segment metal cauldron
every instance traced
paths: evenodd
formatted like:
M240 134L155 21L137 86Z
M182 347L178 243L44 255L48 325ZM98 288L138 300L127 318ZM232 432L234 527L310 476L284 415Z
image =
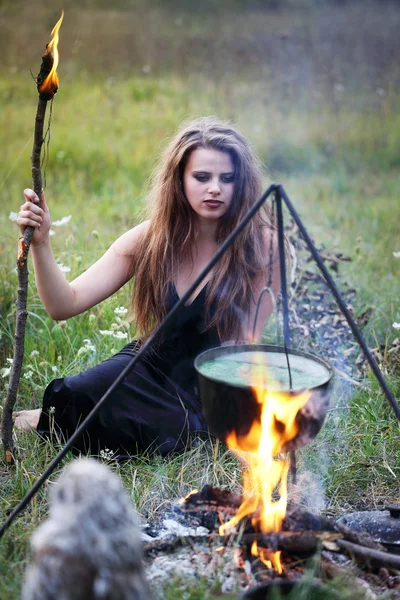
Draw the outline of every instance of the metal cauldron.
M234 431L239 436L243 436L248 433L254 420L260 421L261 413L261 405L257 400L254 391L250 385L242 385L222 380L206 375L202 372L202 365L210 360L244 352L264 352L268 363L268 354L282 353L282 361L286 361L285 348L277 346L260 344L238 344L230 346L223 346L205 351L196 358L194 365L198 374L200 395L202 402L203 414L211 432L225 442L228 433ZM319 357L309 353L290 349L288 353L289 364L295 364L297 357L301 357L306 367L316 368L322 373L318 385L309 388L310 396L306 404L297 412L296 421L299 427L299 432L294 438L283 446L282 451L286 452L298 449L313 440L321 428L325 418L329 403L329 388L332 382L333 370L331 366ZM294 388L294 391L276 392L297 396L302 390Z

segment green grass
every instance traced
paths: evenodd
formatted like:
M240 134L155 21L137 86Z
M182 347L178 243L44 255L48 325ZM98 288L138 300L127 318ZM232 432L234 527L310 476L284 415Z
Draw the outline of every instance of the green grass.
M394 144L381 147L382 126L380 114L368 114L368 129L362 128L362 115L356 118L343 107L341 127L335 127L336 115L328 110L323 114L306 115L293 109L288 117L290 126L282 132L275 123L280 107L272 104L265 110L261 102L246 107L246 90L241 85L226 106L226 89L194 77L185 82L173 75L158 79L132 77L114 82L112 87L100 78L91 77L84 107L79 98L80 78L55 97L46 194L54 220L71 214L71 220L64 227L54 227L53 245L56 258L72 270L67 274L71 279L91 264L117 236L143 218L146 181L165 141L185 117L212 113L228 118L232 110L237 121L266 162L272 177L282 182L318 246L347 253L354 261L344 265L343 274L358 291L356 312L374 306L369 331L370 340L391 341L395 334L391 323L399 318L399 262L391 254L400 249L396 214L400 184L395 167ZM337 512L354 507L379 506L398 497L400 453L398 442L399 427L372 377L368 391L352 390L351 395L335 396L325 427L313 444L299 454L302 468L315 474L317 487L326 498L327 507ZM129 332L123 318L113 313L117 307L129 305L129 289L124 289L103 304L66 323L54 323L44 312L31 274L24 368L17 408L37 408L44 389L54 376L73 374L104 359L123 345L123 341L99 334L102 329ZM15 286L14 251L17 230L8 217L10 211L18 211L23 188L29 185L29 157L35 105L35 90L20 76L13 83L17 100L6 101L7 118L0 143L4 150L1 179L4 201L0 220L3 233L0 243L1 369L11 354L14 319ZM237 487L241 479L236 462L222 450L198 448L172 460L140 458L125 466L112 465L121 475L140 514L153 516L196 484L212 483ZM0 598L16 598L26 561L29 535L46 514L46 487L8 532L0 550L1 571ZM31 434L18 434L22 459L14 469L1 471L0 513L3 519L34 482L56 452L48 443L43 447ZM396 113L385 122L386 132L400 137ZM189 592L188 598L208 598L207 583ZM388 376L393 389L399 391L399 373ZM346 122L355 122L354 128L346 129ZM269 136L265 142L264 130L269 126ZM7 80L2 79L2 89L7 90ZM327 156L326 144L334 144ZM14 565L10 573L6 563Z
M53 220L72 215L68 224L54 228L52 243L57 260L71 269L66 277L73 278L95 261L116 237L143 219L148 178L167 139L185 118L208 114L234 120L242 132L247 135L265 164L269 178L282 183L318 247L349 254L353 262L341 264L341 275L357 290L355 314L372 307L371 319L365 332L370 345L390 344L397 335L391 324L400 320L400 261L392 253L400 250L400 236L398 224L400 122L395 61L380 73L370 63L364 80L358 70L353 83L339 52L332 68L345 82L345 90L335 87L335 79L329 82L286 80L279 53L257 70L247 54L235 68L225 61L221 47L213 67L198 68L200 55L191 59L181 52L187 36L210 41L212 21L191 20L181 39L175 36L170 20L177 17L173 11L162 34L174 42L167 69L154 66L163 49L158 49L148 76L141 72L143 54L134 55L135 65L113 63L107 74L104 66L90 67L95 57L88 51L84 68L69 57L53 108L46 194ZM374 508L398 500L400 469L399 425L373 376L367 375L363 388L336 387L325 425L313 444L299 452L300 474L305 482L301 502L312 507L317 497L327 510L338 514L353 508ZM45 313L30 275L25 361L16 409L39 407L44 388L54 377L77 373L111 356L125 341L99 333L108 330L135 335L115 309L129 306L129 286L110 299L66 323L54 323ZM27 70L13 69L17 45L11 45L0 75L0 101L2 108L0 182L1 198L0 229L0 371L12 355L17 280L14 267L17 230L9 218L10 211L18 212L24 187L30 186L30 157L37 93ZM153 519L176 498L205 483L234 488L240 486L240 469L235 459L215 441L189 450L183 455L166 459L142 456L126 464L108 463L122 478L140 515ZM47 484L0 542L0 599L17 599L28 555L29 536L47 514ZM11 470L0 464L0 519L1 523L57 453L57 448L29 434L16 434L22 458ZM252 11L223 25L225 45L240 41L244 31L252 31L256 37L267 31L293 36L299 43L317 34L305 28L305 13L292 23L284 11L260 14L255 2ZM183 599L206 600L220 593L204 580L193 586L189 581L172 582L160 591L162 598L174 598L180 587ZM382 366L396 398L400 395L400 369L385 357ZM7 378L0 377L0 395L4 398ZM314 39L313 61L318 55L319 41ZM154 13L154 28L165 13ZM351 583L338 582L339 589L351 588ZM96 11L96 18L102 19L105 13ZM117 62L119 54L107 56ZM376 93L383 85L386 94Z

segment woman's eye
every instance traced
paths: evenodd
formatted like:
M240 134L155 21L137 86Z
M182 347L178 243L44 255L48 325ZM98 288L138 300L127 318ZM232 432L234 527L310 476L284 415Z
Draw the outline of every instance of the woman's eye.
M208 176L206 175L198 174L194 176L197 181L202 182L206 182L208 180Z
M234 180L234 176L232 175L228 175L230 176L225 176L221 177L221 181L224 183L232 183Z

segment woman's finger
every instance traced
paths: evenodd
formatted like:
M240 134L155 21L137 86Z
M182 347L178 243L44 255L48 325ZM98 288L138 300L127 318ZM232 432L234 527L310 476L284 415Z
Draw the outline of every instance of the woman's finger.
M35 226L39 226L42 224L43 220L42 216L36 214L29 210L25 211L21 211L18 215L16 221L18 226L23 227L27 225L27 224L32 225L34 222Z
M26 188L23 193L27 201L30 201L34 203L39 203L39 199L35 192L31 189L30 188Z
M35 221L39 221L40 223L44 220L42 214L36 213L29 209L27 210L20 210L18 214L19 217L27 217L28 219L32 219Z
M18 226L23 228L29 226L35 227L36 228L40 228L41 224L41 222L34 221L33 219L27 218L17 218L17 224Z
M29 211L34 213L38 215L42 215L44 212L42 208L32 202L26 202L25 204L21 205L20 209L20 213L25 211Z

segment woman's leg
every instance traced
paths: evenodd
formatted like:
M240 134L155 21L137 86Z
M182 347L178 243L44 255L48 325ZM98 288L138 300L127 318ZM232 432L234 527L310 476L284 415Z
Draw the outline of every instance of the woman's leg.
M122 457L131 454L136 454L138 450L157 449L163 454L184 448L189 441L190 433L194 431L204 431L206 427L202 418L200 404L189 394L179 388L170 379L161 377L148 363L139 361L130 375L124 379L102 406L79 440L74 444L74 448L81 452L96 454L102 449L107 448ZM66 439L70 437L95 406L133 357L132 348L128 345L119 353L108 360L76 376L53 380L44 394L43 408L38 425L38 432L43 435L49 435L52 431Z

